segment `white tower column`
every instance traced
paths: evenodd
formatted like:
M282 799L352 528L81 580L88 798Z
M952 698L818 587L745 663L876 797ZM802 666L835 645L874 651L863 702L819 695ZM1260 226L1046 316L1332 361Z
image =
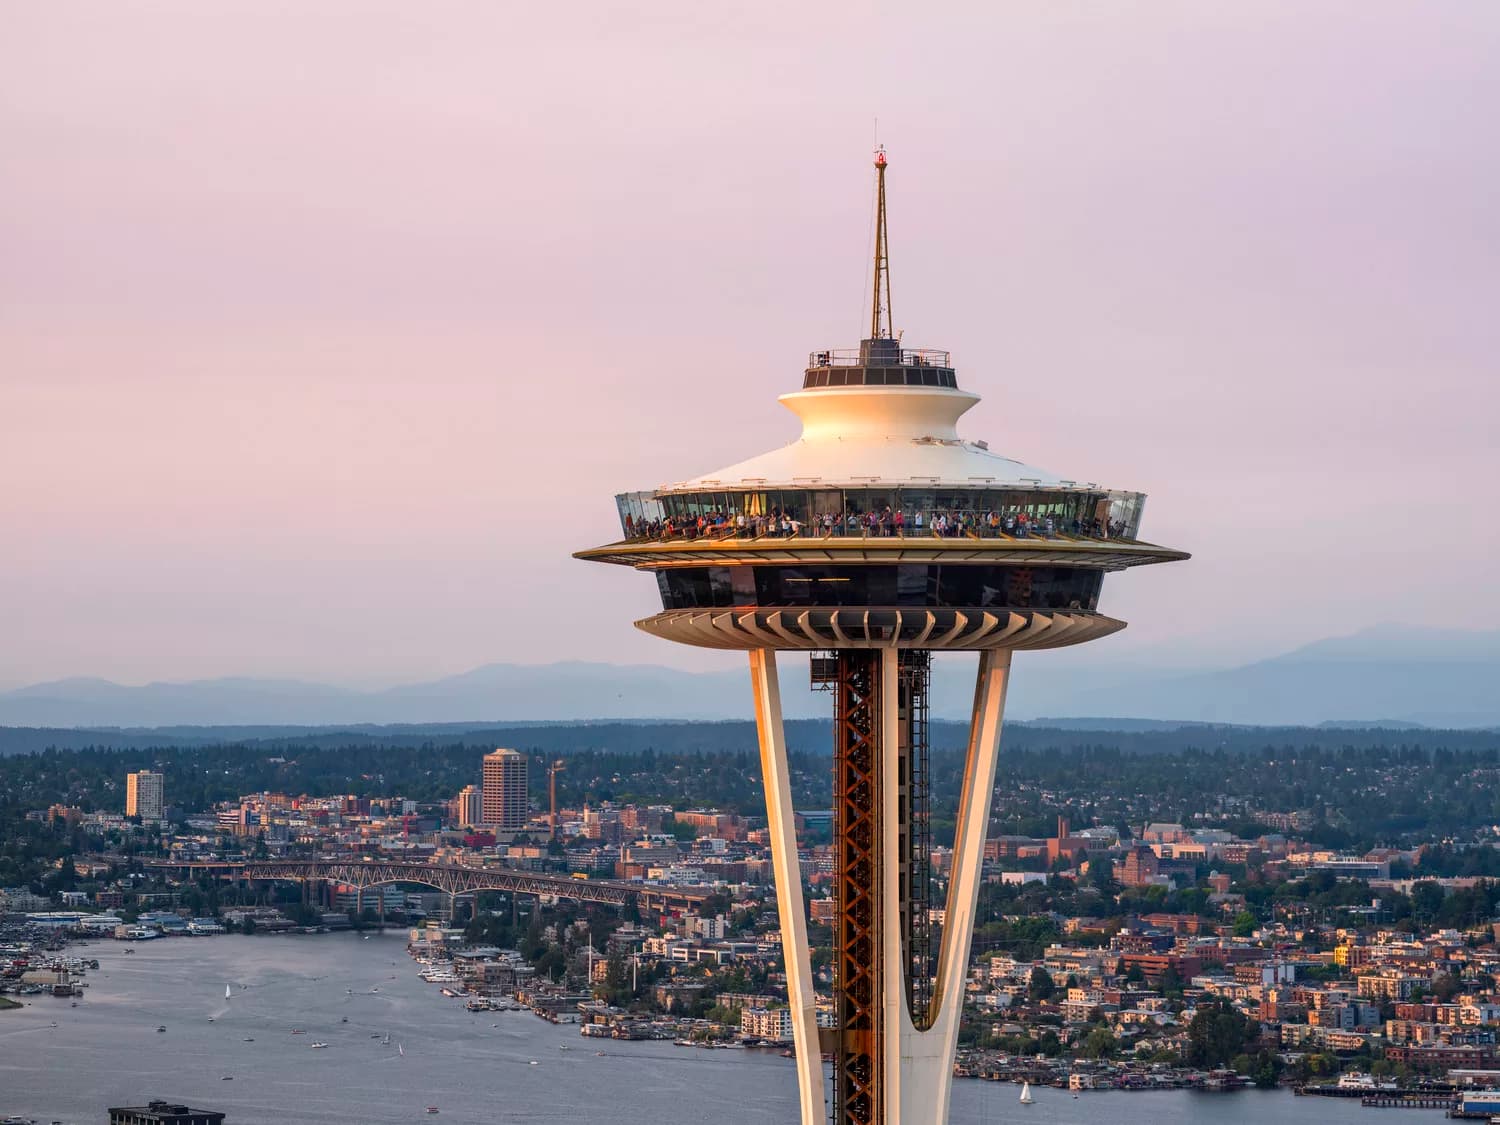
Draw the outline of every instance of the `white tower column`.
M999 746L1011 654L1010 649L983 651L980 657L963 784L958 813L944 925L932 1002L932 1020L927 1030L917 1030L908 1009L904 987L886 988L887 1125L943 1125L947 1122L957 1038L962 1010ZM897 910L887 908L883 927L883 952L887 981L903 982L904 958ZM889 811L884 821L887 857L897 855L897 821L893 811L897 784L895 754L887 754L885 791ZM895 721L894 675L884 680L890 687L882 703L883 721L892 727ZM895 863L886 862L887 903L895 903Z
M801 1125L824 1125L827 1116L822 1058L819 1047L816 1008L798 854L775 650L760 648L748 650L779 918L796 1055Z

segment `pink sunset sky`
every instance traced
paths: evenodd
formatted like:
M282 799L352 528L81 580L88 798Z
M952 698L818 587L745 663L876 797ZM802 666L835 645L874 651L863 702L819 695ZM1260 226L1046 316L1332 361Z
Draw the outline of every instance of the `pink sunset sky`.
M617 532L611 493L699 474L793 439L797 424L774 397L798 386L809 349L853 345L863 330L875 124L888 147L895 321L909 343L953 349L961 384L986 396L962 428L999 451L1071 476L1149 492L1144 536L1194 552L1194 561L1112 577L1102 607L1132 628L1077 659L1245 660L1384 621L1480 628L1500 626L1495 502L1500 336L1500 7L1489 0L1105 4L580 3L21 2L6 7L0 65L0 685L87 674L129 682L243 674L372 683L445 675L487 662L600 659L702 666L718 659L647 638L628 623L660 606L648 578L568 558Z

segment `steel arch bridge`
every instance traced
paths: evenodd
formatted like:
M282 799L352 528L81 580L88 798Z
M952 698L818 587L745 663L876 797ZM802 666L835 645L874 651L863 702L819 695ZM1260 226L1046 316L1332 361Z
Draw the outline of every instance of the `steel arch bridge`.
M478 868L463 865L384 860L329 859L325 860L254 860L234 863L153 861L147 867L224 875L248 881L334 881L362 889L375 886L402 883L426 885L454 897L490 890L621 905L636 899L644 907L699 906L711 893L703 890L645 885L603 880L588 880L510 870Z

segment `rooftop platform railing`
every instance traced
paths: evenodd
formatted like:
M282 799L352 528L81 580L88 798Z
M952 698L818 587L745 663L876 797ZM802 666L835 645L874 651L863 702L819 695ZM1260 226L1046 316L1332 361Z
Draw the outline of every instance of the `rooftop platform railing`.
M829 367L879 367L902 366L947 368L952 366L949 351L932 349L893 349L890 353L872 352L861 349L830 349L809 353L808 368Z
M742 525L735 519L656 523L626 528L625 542L722 542L796 539L805 541L844 538L915 540L948 539L1023 541L1036 539L1062 542L1083 540L1136 542L1122 523L1107 524L1097 520L1066 519L1022 513L976 512L949 512L919 513L902 513L903 519L865 514L815 516L807 521L791 517L748 517Z

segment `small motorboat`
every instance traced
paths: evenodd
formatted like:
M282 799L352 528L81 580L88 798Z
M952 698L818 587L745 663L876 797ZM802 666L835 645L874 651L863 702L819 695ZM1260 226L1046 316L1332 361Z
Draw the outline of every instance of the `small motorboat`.
M215 1022L215 1017L211 1016L208 1017L208 1022Z
M164 1025L160 1025L155 1029L159 1033L165 1033L167 1029Z
M320 1041L315 1041L310 1044L312 1049L325 1049L329 1046L327 1043Z
M290 1033L293 1035L301 1035L306 1033L304 1029L297 1028L293 1028Z
M538 1061L533 1059L534 1060L529 1060L529 1065L534 1066L539 1065Z
M255 1041L253 1037L246 1037L241 1041L248 1043L254 1042Z
M226 1075L221 1077L221 1081L229 1081L233 1080L233 1076Z
M436 1106L427 1106L425 1112L430 1115L434 1115L439 1113L439 1108Z
M346 1017L342 1017L341 1019L341 1023L348 1023L348 1018Z

